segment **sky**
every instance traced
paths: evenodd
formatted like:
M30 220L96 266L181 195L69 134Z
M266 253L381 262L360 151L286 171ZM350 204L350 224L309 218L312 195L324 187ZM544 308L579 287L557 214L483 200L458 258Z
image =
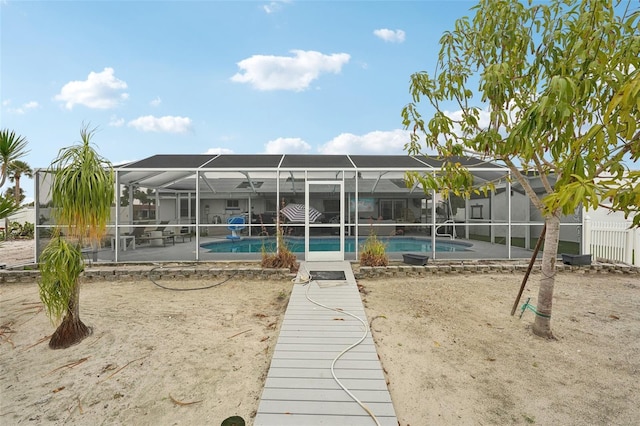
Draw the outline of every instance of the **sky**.
M284 153L321 154L403 154L409 135L403 130L400 112L410 100L409 81L412 72L434 71L441 35L454 27L455 19L467 15L475 2L459 1L139 1L30 1L0 0L0 128L12 130L27 139L30 152L23 159L33 168L48 167L60 149L79 142L82 127L97 128L93 140L99 153L116 165L160 154L232 153L237 154ZM21 180L29 201L33 196L32 180Z

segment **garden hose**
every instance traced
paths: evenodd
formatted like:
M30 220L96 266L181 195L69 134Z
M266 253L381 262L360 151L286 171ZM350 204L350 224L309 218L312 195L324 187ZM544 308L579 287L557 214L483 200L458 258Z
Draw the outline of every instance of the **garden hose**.
M530 310L536 315L545 318L549 318L552 316L550 315L541 313L536 310L535 306L529 304L529 302L531 298L528 298L526 302L522 305L521 310L520 318L522 318L523 314L524 314L525 310L529 309Z
M161 288L166 290L177 291L193 291L209 289L224 284L230 280L238 274L237 270L232 274L222 281L217 283L201 287L191 288L172 288L164 286L155 281L152 277L152 272L153 272L159 269L166 270L174 269L178 269L178 267L172 267L158 266L151 269L149 275L149 280L155 285ZM211 268L207 270L211 271Z
M309 285L306 290L305 295L308 301L322 308L351 316L362 323L364 330L363 336L356 342L345 349L332 360L331 367L331 373L333 378L336 382L358 405L362 407L373 420L377 426L381 426L375 414L346 387L337 377L335 373L335 365L340 358L345 354L362 343L368 335L369 331L368 324L363 320L357 316L347 311L337 308L329 307L314 300L309 297L309 290L311 286ZM302 280L296 280L295 282L306 285L313 281L313 277L305 270L304 273L298 273Z

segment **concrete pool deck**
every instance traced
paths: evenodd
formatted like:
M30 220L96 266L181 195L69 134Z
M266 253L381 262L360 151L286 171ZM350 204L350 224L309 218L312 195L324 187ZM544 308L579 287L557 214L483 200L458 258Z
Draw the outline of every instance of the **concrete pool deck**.
M136 249L120 250L119 255L119 261L123 262L174 261L195 261L196 244L194 237L192 241L178 242L174 245L170 244L163 247L153 247L149 245L136 245ZM465 251L448 252L442 251L436 253L435 259L442 260L468 260L472 259L495 260L504 260L508 258L507 247L503 245L474 240L462 240L438 239L438 241L449 244L470 244ZM214 253L201 246L213 242L225 242L227 238L204 237L200 239L199 260L204 261L255 261L261 259L261 253ZM511 259L530 259L532 251L517 247L511 247ZM97 255L98 261L114 262L114 251L107 247L98 251ZM412 252L407 250L396 252L387 252L389 259L401 261L403 253ZM354 252L345 252L345 261L353 261L357 260ZM304 252L294 252L299 260L305 260ZM434 256L430 252L421 254L429 255L432 261ZM406 238L416 238L411 235Z

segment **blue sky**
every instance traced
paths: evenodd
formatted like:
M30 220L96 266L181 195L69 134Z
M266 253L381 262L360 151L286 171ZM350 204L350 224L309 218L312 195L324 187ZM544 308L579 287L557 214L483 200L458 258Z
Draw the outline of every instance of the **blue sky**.
M48 166L61 148L77 142L84 122L98 128L94 141L100 153L116 165L158 154L238 153L402 154L408 138L402 128L400 111L409 100L409 76L417 71L434 69L440 36L460 17L468 14L475 2L455 1L30 1L0 0L1 25L0 104L0 125L28 138L30 152L25 159L33 168ZM21 183L30 198L33 194L32 181Z

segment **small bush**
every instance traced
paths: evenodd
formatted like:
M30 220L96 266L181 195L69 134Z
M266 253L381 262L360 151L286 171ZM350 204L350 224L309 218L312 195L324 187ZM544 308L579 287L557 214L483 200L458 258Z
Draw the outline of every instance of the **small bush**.
M24 225L18 222L10 222L8 230L7 239L11 240L18 239L32 239L34 236L34 224L27 222ZM4 237L4 235L1 236Z
M262 257L261 266L264 268L287 268L292 272L296 272L298 269L298 265L297 258L287 246L282 233L279 229L277 235L277 247L275 253L270 252L264 245L262 248Z
M386 246L384 242L380 241L374 233L371 233L361 248L360 255L360 264L363 266L388 266L388 257L386 254Z

